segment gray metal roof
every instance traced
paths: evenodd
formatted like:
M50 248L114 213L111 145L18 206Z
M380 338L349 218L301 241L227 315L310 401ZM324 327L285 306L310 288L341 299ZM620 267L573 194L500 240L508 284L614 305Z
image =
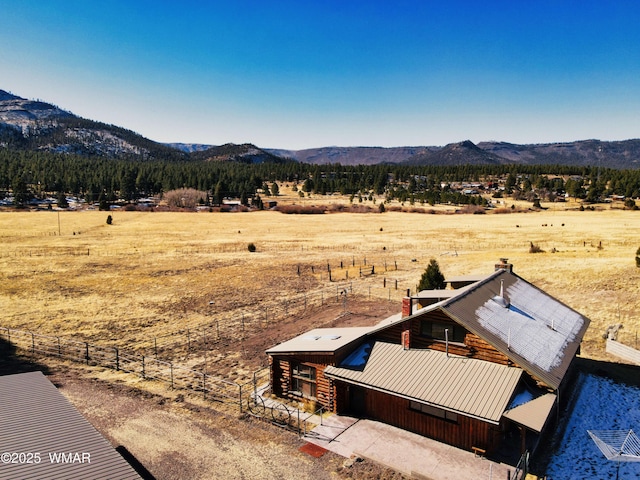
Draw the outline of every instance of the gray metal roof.
M32 463L0 463L0 479L98 479L137 479L141 478L131 466L121 457L111 445L73 406L41 372L31 372L0 377L0 409L2 416L0 423L0 453L7 452L39 454L30 457L16 458L16 461L31 459ZM73 463L56 463L51 461L49 453L79 454ZM83 457L83 452L90 455ZM36 463L38 457L40 462Z
M412 299L435 299L433 298L440 299L445 299L450 298L459 294L460 292L456 290L450 289L441 289L439 290L424 290L420 291L417 295L413 296L412 295Z
M449 277L445 278L445 283L471 282L475 282L483 280L488 277L488 274L471 274L467 275L461 275Z
M401 345L382 342L375 342L365 366L360 370L330 366L325 369L325 375L335 379L364 386L387 393L477 418L497 424L506 408L522 375L521 369L483 361L454 356L428 349L415 349L405 350Z
M577 350L590 322L587 318L513 273L505 270L498 270L485 280L473 285L461 295L441 303L440 308L455 320L469 330L484 339L524 369L554 389L558 388Z
M275 346L266 351L267 354L308 353L332 353L358 339L376 327L375 325L368 327L353 327L331 328L322 328L314 329Z

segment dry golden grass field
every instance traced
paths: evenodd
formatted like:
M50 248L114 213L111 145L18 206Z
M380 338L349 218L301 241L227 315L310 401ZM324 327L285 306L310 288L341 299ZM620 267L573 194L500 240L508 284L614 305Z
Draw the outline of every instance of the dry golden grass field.
M303 294L321 296L328 302L346 285L356 297L389 302L392 310L400 310L400 298L409 288L413 292L430 259L436 258L445 276L491 272L500 256L509 258L515 272L592 319L582 352L589 357L606 359L602 335L608 324L623 323L621 340L633 346L640 326L640 269L635 266L635 253L640 245L640 212L619 210L585 211L555 209L538 212L481 215L404 213L288 215L272 211L241 213L211 213L111 212L113 224L106 224L107 212L0 212L0 310L0 326L52 335L69 336L98 343L150 349L153 341L162 345L176 332L205 325L229 335L239 334L243 318L257 320L266 336L289 301L300 306ZM361 277L358 270L364 265L375 267L375 274ZM529 253L531 241L542 249L542 253ZM249 253L248 243L254 243L257 251Z
M416 286L430 259L435 258L445 276L490 273L501 256L510 259L515 272L592 319L581 352L589 358L620 361L606 354L602 335L608 324L623 323L620 341L635 347L640 326L640 269L635 266L635 254L640 244L640 212L603 207L596 211L581 211L569 204L538 212L474 215L452 213L452 208L438 208L439 214L393 212L360 214L287 215L274 211L239 213L98 212L94 211L45 212L0 211L0 326L127 349L243 383L266 361L265 349L315 326L372 324L401 309L401 297ZM158 479L259 478L314 478L395 479L403 476L365 461L345 470L339 457L329 454L314 460L297 450L305 442L273 426L257 421L237 422L237 410L227 410L192 393L111 369L41 357L36 368L48 368L53 382L114 445L125 445ZM360 269L373 266L376 273L360 277ZM532 242L544 252L528 253ZM18 371L9 360L7 373ZM311 205L317 199L294 199ZM248 252L249 243L255 244L256 252ZM110 213L114 220L110 226L105 221Z

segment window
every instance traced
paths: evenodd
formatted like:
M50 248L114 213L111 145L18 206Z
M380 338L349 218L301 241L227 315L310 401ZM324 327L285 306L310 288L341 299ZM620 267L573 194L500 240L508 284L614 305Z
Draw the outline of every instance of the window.
M292 375L292 390L307 398L316 398L316 368L302 364L297 364L293 366Z
M435 322L426 320L422 320L420 326L420 335L428 337L438 340L445 341L446 337L445 330L448 330L448 341L456 343L464 343L466 333L465 329L458 325L453 323Z
M415 401L410 401L409 407L412 410L418 411L422 413L449 421L457 423L457 414L440 408L425 404L420 403Z

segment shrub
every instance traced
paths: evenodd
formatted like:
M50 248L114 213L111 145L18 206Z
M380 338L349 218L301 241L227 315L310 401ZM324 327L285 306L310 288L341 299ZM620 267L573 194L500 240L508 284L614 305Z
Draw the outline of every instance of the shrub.
M529 254L530 253L544 253L544 250L543 250L537 245L532 242L530 242Z
M113 221L111 214L110 216L109 214L106 220L106 223L109 225L111 225Z
M256 251L256 247L254 243L252 243L252 242L248 244L248 251L250 252L254 252Z
M327 208L326 206L314 206L292 205L278 205L275 210L285 214L324 214Z
M184 188L182 189L172 190L165 193L163 197L169 207L180 208L195 208L203 198L207 198L207 192L201 191L191 188Z

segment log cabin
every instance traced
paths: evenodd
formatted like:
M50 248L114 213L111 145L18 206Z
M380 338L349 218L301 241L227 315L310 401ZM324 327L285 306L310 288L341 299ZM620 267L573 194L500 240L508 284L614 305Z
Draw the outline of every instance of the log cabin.
M486 276L457 277L448 284L459 288L426 292L403 298L402 312L370 327L325 328L315 329L267 350L271 372L271 390L276 397L315 402L328 411L381 421L473 452L492 455L516 443L520 453L534 451L557 412L560 400L570 382L574 362L590 320L515 274L507 259L501 259L494 272Z

